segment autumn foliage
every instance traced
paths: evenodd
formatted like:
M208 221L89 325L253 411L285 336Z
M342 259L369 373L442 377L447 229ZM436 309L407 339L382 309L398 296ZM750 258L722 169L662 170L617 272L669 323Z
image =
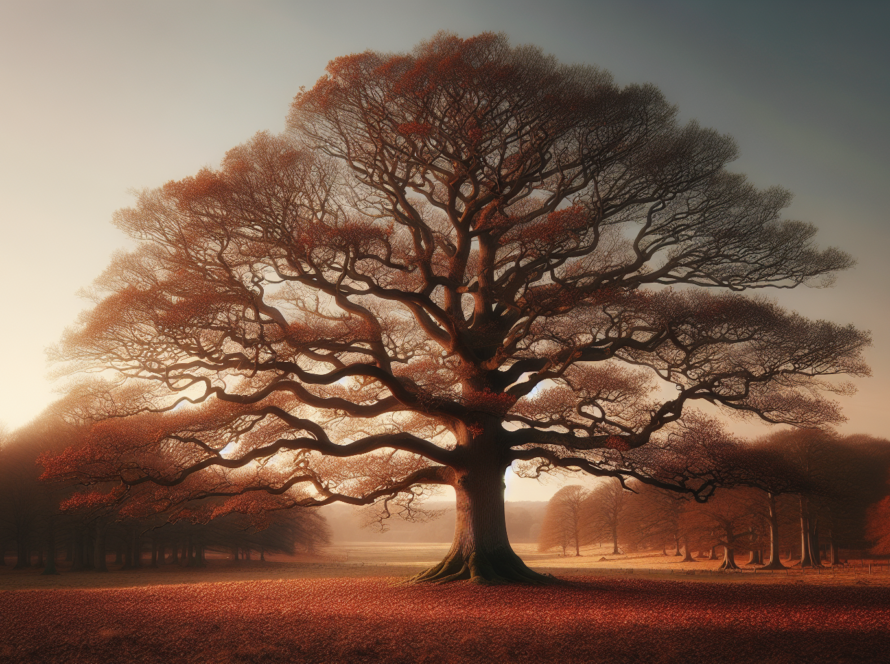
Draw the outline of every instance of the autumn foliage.
M114 222L137 242L137 249L117 256L89 293L96 303L66 334L55 354L73 372L100 375L76 386L59 410L82 427L82 437L59 457L45 459L47 476L95 483L82 502L125 494L135 513L169 510L195 500L270 500L281 506L378 503L386 514L414 515L419 501L438 485L455 487L459 520L452 552L418 580L542 581L511 551L504 526L503 479L507 467L530 476L570 467L598 476L628 478L705 499L732 474L725 469L737 443L694 407L706 403L733 414L800 426L819 426L842 419L829 394L851 391L837 376L867 374L861 355L869 336L850 326L806 319L745 291L825 284L853 261L837 249L817 249L812 225L781 218L790 194L778 188L759 190L725 166L737 155L733 140L694 123L678 124L675 110L652 85L617 86L609 74L592 66L565 66L530 46L511 46L502 35L483 34L468 40L442 33L407 54L360 53L335 59L315 86L296 95L284 136L262 133L227 153L220 166L139 194L135 207L117 212Z

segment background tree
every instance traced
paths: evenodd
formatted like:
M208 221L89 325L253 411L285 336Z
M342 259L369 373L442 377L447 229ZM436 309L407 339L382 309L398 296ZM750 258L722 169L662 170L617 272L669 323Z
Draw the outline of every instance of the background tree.
M636 495L630 496L623 515L626 526L624 530L626 540L628 544L625 548L641 549L661 548L666 555L669 546L677 556L683 555L683 562L694 562L690 548L689 510L694 503L684 494L644 485L634 485Z
M619 555L619 536L625 523L623 516L629 502L630 492L625 489L622 482L616 479L602 484L593 490L588 498L591 521L596 532L602 536L608 537L612 544L612 554Z
M580 547L592 543L595 537L592 521L592 506L588 499L590 493L580 485L568 485L557 491L548 503L539 538L539 551L544 551L559 546L564 556L568 547L574 547L576 556L580 556Z
M890 554L890 494L874 505L870 507L867 513L867 537L872 541L871 553L879 555L886 555Z
M778 493L792 493L797 495L802 566L820 566L822 561L822 545L827 543L828 560L832 565L839 562L838 551L841 543L849 548L863 549L867 547L865 522L867 507L880 500L886 491L884 481L890 465L890 452L886 442L861 436L841 437L829 431L800 429L776 432L760 443L758 451L765 451L773 456L773 471L766 471L763 475L770 487L784 486Z
M762 546L762 542L752 540L751 535L756 529L758 520L751 508L750 502L760 490L749 488L730 490L721 490L705 504L696 506L692 513L694 523L692 527L698 531L698 539L711 547L723 547L723 560L719 568L723 570L738 569L738 565L735 559L735 551L740 548L748 552L753 548Z
M79 398L94 391L95 427L50 473L115 482L130 490L148 484L169 488L179 500L269 491L296 505L373 504L407 513L436 485L452 485L458 497L455 542L444 560L416 580L542 581L511 550L504 525L503 475L509 466L532 477L553 468L573 468L604 477L630 478L706 498L721 480L715 467L732 444L719 428L691 411L701 401L775 423L814 427L841 418L836 405L819 394L850 391L831 377L868 372L860 354L869 337L852 327L805 319L745 290L823 284L852 262L842 251L816 249L812 225L780 218L790 194L776 187L761 191L724 167L736 157L733 140L693 123L678 125L675 110L652 85L619 87L597 67L562 65L531 46L511 47L503 36L484 34L467 40L441 33L409 54L362 53L335 59L315 86L296 95L286 136L259 135L227 154L221 166L140 194L135 208L119 211L115 223L137 241L137 250L118 255L90 293L96 305L66 334L55 356L73 368L117 374L116 383L79 388Z

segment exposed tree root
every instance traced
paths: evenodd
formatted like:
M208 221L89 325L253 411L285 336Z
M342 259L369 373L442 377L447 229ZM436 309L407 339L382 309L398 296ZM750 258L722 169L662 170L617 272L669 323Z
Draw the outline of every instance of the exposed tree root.
M784 570L788 568L779 561L774 561L757 568L763 570Z
M728 570L737 570L741 568L736 564L734 560L724 559L723 563L716 569L725 571Z
M492 552L473 551L468 555L453 551L439 564L409 579L408 583L446 583L454 581L468 580L476 583L493 585L514 583L531 584L550 584L558 582L554 577L531 570L512 550L506 548Z

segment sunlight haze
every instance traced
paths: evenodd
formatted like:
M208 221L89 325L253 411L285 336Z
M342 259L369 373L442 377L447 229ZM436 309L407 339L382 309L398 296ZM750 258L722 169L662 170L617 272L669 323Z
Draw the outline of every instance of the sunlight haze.
M890 6L872 2L717 3L692 0L671 3L637 0L622 2L535 2L496 0L437 2L382 1L276 2L86 2L5 1L0 12L0 194L3 372L0 388L0 422L11 430L36 417L55 397L45 352L88 304L75 295L102 272L114 252L128 249L130 241L109 222L115 210L134 204L131 191L152 188L218 164L225 152L261 131L282 132L289 104L301 86L311 87L334 57L370 49L386 52L406 51L443 29L466 37L484 31L505 32L514 44L533 44L562 61L594 64L612 72L619 84L653 82L679 110L680 116L733 136L742 156L730 166L760 187L780 185L795 195L786 217L816 224L820 247L836 246L854 256L858 266L839 275L833 288L765 292L784 306L811 318L851 324L873 332L873 346L866 354L874 376L855 380L859 394L841 399L848 421L839 430L887 437L890 420L886 400L890 387L890 276L887 269L890 235L884 192L890 177L890 75L890 44L883 33L890 18ZM545 500L562 484L558 478L541 484L507 475L507 500ZM767 428L747 420L729 423L741 435L761 435Z

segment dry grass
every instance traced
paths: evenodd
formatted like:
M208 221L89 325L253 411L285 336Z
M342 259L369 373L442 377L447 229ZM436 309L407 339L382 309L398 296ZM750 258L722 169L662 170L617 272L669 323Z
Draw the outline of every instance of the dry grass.
M156 568L144 567L138 570L118 570L100 574L91 571L65 572L57 576L42 576L39 569L13 570L9 567L0 567L0 590L68 588L122 588L155 585L275 580L378 577L407 578L441 561L451 543L411 543L349 542L330 547L313 556L269 556L269 562L250 561L237 564L222 558L211 558L206 568L184 568L173 564ZM741 572L722 573L716 570L721 562L701 559L693 563L681 563L677 556L665 556L660 553L640 553L612 556L605 547L584 547L581 557L563 556L556 552L539 553L534 544L515 544L514 549L533 569L569 579L581 576L636 577L719 583L787 583L815 585L869 585L890 587L890 572L886 562L873 566L870 575L867 562L864 566L802 571L793 568L785 572L754 572L754 567L744 566Z

